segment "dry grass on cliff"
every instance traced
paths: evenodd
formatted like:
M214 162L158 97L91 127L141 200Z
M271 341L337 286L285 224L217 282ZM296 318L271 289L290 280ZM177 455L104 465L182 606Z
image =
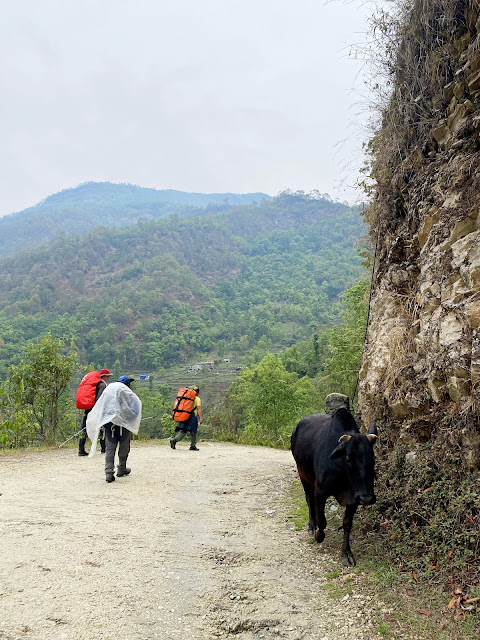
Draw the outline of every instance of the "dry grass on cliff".
M388 350L389 357L383 380L385 388L395 387L403 369L411 365L412 359L412 355L415 354L415 347L413 326L417 318L416 311L416 307L413 312L408 312L407 317L410 321L407 327L404 320L400 326L393 327L389 332L385 345ZM411 297L401 296L409 301Z
M456 70L456 56L455 42L466 30L465 12L466 0L395 0L387 5L388 9L382 8L372 20L373 37L369 53L372 94L376 96L373 109L377 116L374 134L368 146L370 161L365 170L374 182L370 195L377 200L366 214L367 220L374 229L377 225L392 229L406 216L406 206L403 191L417 169L415 165L423 163L434 149L430 135L433 124L438 121L439 111L446 107L443 88L453 77Z

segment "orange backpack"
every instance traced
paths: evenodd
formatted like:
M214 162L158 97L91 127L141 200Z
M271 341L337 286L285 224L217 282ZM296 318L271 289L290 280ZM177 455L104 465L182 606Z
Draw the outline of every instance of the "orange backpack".
M172 412L172 416L175 421L184 422L189 419L193 412L193 406L196 393L193 389L184 387L179 389Z

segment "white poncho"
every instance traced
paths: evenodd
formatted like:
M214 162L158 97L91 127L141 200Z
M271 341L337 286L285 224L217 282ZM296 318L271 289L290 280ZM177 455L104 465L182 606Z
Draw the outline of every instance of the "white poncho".
M86 425L88 436L92 442L92 446L90 450L89 456L93 456L96 450L98 436L102 426L110 422L137 434L140 426L142 406L141 401L137 395L125 384L119 382L115 382L108 385L88 415Z

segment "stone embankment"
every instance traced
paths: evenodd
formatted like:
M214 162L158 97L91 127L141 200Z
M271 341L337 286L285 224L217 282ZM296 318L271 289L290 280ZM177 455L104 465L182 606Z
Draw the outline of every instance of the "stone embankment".
M366 423L379 414L398 425L408 449L415 450L415 444L430 439L435 422L446 416L458 415L465 425L463 443L465 463L472 468L480 466L480 434L476 427L478 422L480 378L480 18L478 2L466 2L441 2L437 5L449 5L443 15L442 30L452 34L452 40L446 44L440 40L441 33L430 45L428 65L437 57L449 56L438 68L445 77L437 93L425 78L423 91L410 96L409 114L419 105L424 105L423 114L405 123L410 137L395 161L382 167L383 175L389 172L388 179L379 179L373 210L372 228L378 231L378 245L368 338L361 371L359 398L360 411ZM436 21L435 3L420 3L431 15L415 17L415 28L422 34L421 17L428 26ZM414 73L413 69L401 69L397 71L398 83L407 72ZM415 139L416 129L422 133Z

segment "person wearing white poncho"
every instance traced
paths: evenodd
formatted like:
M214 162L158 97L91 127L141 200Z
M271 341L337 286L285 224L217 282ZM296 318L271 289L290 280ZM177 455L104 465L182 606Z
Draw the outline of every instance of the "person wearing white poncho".
M118 444L118 456L117 477L130 475L131 469L126 467L127 460L130 449L130 443L131 433L137 434L140 426L142 406L140 399L129 387L133 379L126 376L121 376L118 381L109 385L103 393L88 415L87 422L87 433L92 442L92 447L88 456L93 456L95 452L97 439L100 429L104 426L106 447L105 460L105 467L106 481L111 482L115 480L114 469L115 454Z

